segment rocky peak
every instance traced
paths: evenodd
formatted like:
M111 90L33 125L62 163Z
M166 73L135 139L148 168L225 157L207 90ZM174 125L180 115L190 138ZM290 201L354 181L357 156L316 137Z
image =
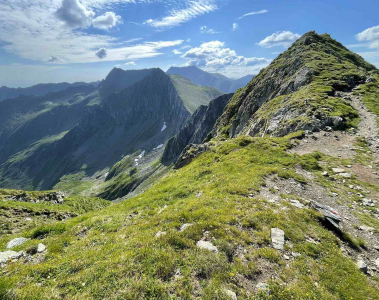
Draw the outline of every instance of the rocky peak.
M278 136L302 129L317 130L336 124L340 127L347 127L357 115L354 109L344 99L335 97L337 91L350 91L356 86L365 82L371 72L376 72L376 68L358 55L352 52L326 34L320 35L312 31L302 36L287 50L276 58L268 67L264 69L241 91L234 96L227 106L214 128L213 136L226 134L232 138L241 134L258 135L268 134Z

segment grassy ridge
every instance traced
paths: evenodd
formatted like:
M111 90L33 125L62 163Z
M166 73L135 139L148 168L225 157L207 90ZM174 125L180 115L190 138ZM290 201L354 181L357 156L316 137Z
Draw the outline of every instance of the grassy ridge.
M170 173L145 193L133 199L59 223L41 227L26 233L32 240L21 246L19 250L34 246L43 240L48 250L45 261L36 265L12 263L5 269L6 277L1 278L0 295L6 299L190 299L198 297L202 299L227 299L225 288L235 291L239 298L264 299L377 299L378 291L355 266L353 261L341 254L339 239L318 222L318 214L308 209L297 209L285 202L283 209L259 196L259 191L268 176L275 175L281 178L292 178L305 184L306 179L295 172L294 167L304 167L320 179L322 168L318 165L319 155L298 156L285 152L291 145L289 138L257 138L241 137L227 142L214 141L211 151L205 153L184 168ZM270 230L274 226L284 230L286 235L286 249L301 253L301 256L287 265L281 253L270 246ZM220 252L214 253L196 248L196 242L207 235ZM245 285L250 283L254 286L260 280L270 284L271 295L250 291ZM179 229L184 222L194 224L181 233ZM307 242L308 237L319 240L318 244ZM157 231L165 231L165 235L156 238Z

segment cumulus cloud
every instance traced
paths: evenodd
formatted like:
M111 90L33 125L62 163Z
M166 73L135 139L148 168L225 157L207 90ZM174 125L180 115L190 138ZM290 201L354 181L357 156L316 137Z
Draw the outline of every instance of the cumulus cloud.
M237 30L239 27L238 23L233 23L233 31Z
M193 0L189 1L186 7L182 9L173 9L169 14L169 15L161 19L150 19L144 22L145 25L148 25L158 29L174 27L179 25L192 19L204 14L212 12L218 8L214 3L214 1L210 0Z
M289 31L281 31L271 34L273 35L268 36L257 44L262 47L269 48L271 48L277 46L283 46L284 48L288 47L295 41L299 38L300 38L300 35L296 33L293 33Z
M203 34L213 34L220 33L215 30L210 28L209 28L206 26L201 26L200 28L200 32Z
M95 18L92 22L93 27L98 28L96 29L108 30L116 26L117 24L122 23L121 16L117 15L113 12L107 12L102 15Z
M379 48L379 25L367 29L362 32L357 34L356 37L358 40L359 41L364 42L368 42L367 46L370 48Z
M260 14L264 14L270 12L266 9L258 11L248 13L241 16L236 19L239 20L244 18L248 16L256 15Z
M125 65L128 66L134 66L137 64L133 61L129 61L131 62L126 62Z
M62 4L56 11L55 15L69 27L72 28L86 28L90 26L93 18L96 14L91 10L87 10L87 8L77 0L63 0Z
M95 52L95 54L98 58L102 59L106 57L107 55L107 50L104 48L100 48L99 50Z
M182 57L188 60L186 64L188 66L195 66L202 67L207 70L212 71L218 71L227 69L229 67L246 67L257 66L261 67L266 66L271 61L264 58L259 58L255 57L251 58L246 58L246 57L237 55L236 51L225 47L225 43L220 41L212 41L210 42L204 43L198 47L193 48L187 51Z

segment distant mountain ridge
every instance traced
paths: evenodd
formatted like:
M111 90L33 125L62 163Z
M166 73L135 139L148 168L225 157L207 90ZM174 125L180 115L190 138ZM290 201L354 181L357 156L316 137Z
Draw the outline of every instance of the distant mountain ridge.
M99 80L95 82L89 82L91 83L82 82L66 83L68 82L56 83L45 83L39 84L24 88L11 88L4 86L0 86L0 101L7 99L12 99L22 95L27 96L35 95L33 96L42 96L48 93L61 91L66 89L70 87L73 87L85 85L90 85L95 87L99 84Z
M233 93L240 88L245 87L246 84L251 81L254 75L248 75L243 77L239 79L232 79L218 73L209 73L204 71L200 69L195 66L191 66L187 67L172 67L167 70L167 73L171 75L180 75L190 80L195 84L203 86L208 86L213 87L222 91L225 93Z

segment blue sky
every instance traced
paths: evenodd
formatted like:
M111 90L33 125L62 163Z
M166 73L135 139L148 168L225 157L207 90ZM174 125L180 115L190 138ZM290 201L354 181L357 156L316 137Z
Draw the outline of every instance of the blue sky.
M379 2L372 0L322 0L314 1L276 0L257 1L251 0L27 0L0 0L0 84L13 87L26 86L43 82L88 81L103 79L114 66L129 69L159 67L165 70L172 66L195 65L207 71L220 73L235 78L257 73L306 31L315 30L319 33L327 33L379 67Z

